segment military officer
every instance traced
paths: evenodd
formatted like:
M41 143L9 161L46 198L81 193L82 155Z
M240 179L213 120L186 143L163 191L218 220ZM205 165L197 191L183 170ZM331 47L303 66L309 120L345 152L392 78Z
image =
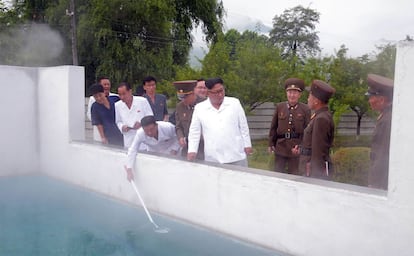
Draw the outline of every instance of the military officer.
M330 85L320 80L314 80L311 85L308 100L308 105L313 112L310 119L311 119L307 127L305 128L302 143L303 144L295 146L292 152L295 154L300 154L300 158L299 169L300 173L311 177L330 180L332 176L332 170L333 170L329 153L334 139L334 124L332 115L328 108L328 101L335 91Z
M379 112L375 128L372 139L371 152L370 158L371 160L370 168L368 178L368 186L386 190L388 186L389 152L390 142L391 122L392 114L393 84L393 80L385 77L374 74L368 74L367 81L369 88L368 92L365 94L370 98L368 100L372 110Z
M188 150L187 141L192 115L194 110L194 106L199 102L205 100L198 97L194 92L195 87L197 84L197 80L190 80L188 81L178 81L173 83L176 88L178 97L181 101L177 104L175 114L176 126L176 131L179 142L182 148L181 155L186 159ZM196 158L200 160L204 160L204 143L201 137L199 147Z
M301 144L304 130L310 119L310 109L306 104L298 102L305 85L303 80L296 78L288 78L285 82L287 101L278 103L274 114L269 132L269 144L268 151L275 154L275 161L274 170L280 172L286 172L286 166L287 168L287 173L298 175L299 156L292 154L292 148L296 145Z

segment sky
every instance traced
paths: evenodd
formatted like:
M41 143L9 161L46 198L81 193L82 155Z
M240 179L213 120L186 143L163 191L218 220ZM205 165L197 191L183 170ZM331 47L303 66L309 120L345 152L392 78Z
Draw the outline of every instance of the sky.
M223 0L223 4L227 14L224 19L226 30L234 28L242 32L247 28L254 29L256 24L259 22L263 24L262 31L272 28L272 21L275 15L280 15L285 10L300 5L314 9L320 13L320 20L316 27L320 41L320 45L323 55L332 55L343 43L347 47L349 56L356 57L371 53L376 50L375 45L383 45L389 43L394 43L399 41L405 39L406 35L414 36L414 0L316 0L312 1L292 0ZM199 29L195 32L194 48L200 48L207 49L202 39Z

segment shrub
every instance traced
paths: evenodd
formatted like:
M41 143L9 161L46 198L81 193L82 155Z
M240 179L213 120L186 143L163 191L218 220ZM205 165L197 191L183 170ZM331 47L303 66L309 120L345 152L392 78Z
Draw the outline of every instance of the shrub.
M334 181L353 184L363 186L367 186L368 173L370 162L369 156L370 148L366 147L344 147L336 150L336 152L332 155L332 159L334 166Z

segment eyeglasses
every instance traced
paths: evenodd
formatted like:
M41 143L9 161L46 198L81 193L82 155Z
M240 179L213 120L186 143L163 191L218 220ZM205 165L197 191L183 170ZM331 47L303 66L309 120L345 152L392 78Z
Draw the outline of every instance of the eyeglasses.
M213 90L215 91L211 90L208 90L209 93L214 95L223 94L224 94L225 90L224 89L220 89L218 90Z

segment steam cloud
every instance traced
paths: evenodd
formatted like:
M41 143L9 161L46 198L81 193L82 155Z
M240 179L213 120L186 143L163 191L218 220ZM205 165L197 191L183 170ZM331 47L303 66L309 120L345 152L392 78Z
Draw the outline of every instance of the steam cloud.
M57 31L52 30L47 24L39 24L33 23L18 26L8 29L0 34L0 63L7 65L34 66L43 66L61 64L59 61L61 55L64 47L64 43L62 38Z

